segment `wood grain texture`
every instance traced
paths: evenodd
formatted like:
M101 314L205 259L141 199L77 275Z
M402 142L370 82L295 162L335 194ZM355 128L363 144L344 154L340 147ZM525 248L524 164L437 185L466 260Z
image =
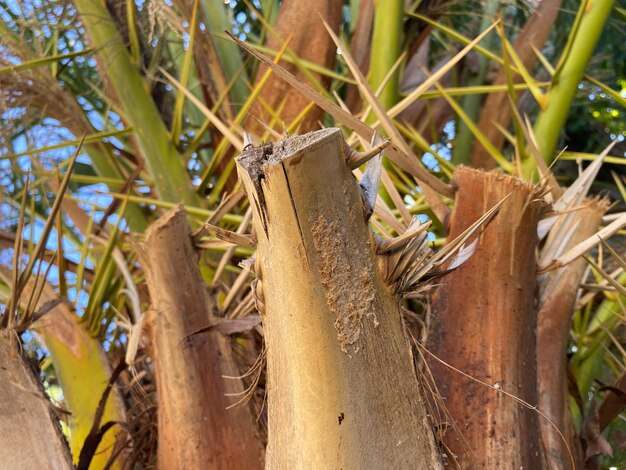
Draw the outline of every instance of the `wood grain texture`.
M537 224L546 206L539 197L538 188L512 177L458 167L454 175L459 189L451 219L450 238L454 238L482 215L485 210L509 195L499 213L482 234L475 253L466 263L443 279L433 298L431 328L427 346L437 357L477 379L508 392L533 405L537 405L535 350L536 304L536 270ZM545 468L537 413L522 406L511 398L487 386L477 383L437 361L429 359L429 364L450 417L456 424L456 429L449 428L443 441L458 458L462 468L511 468L540 469Z
M400 316L399 302L384 283L377 268L373 242L365 219L360 190L342 154L343 142L339 129L326 129L274 144L271 153L265 155L262 148L246 150L238 160L238 171L254 210L253 223L257 238L257 269L261 271L264 305L264 329L267 347L269 433L267 469L341 468L346 469L379 468L440 468L440 462Z
M229 337L213 331L191 334L207 326L213 313L214 301L207 293L197 265L197 258L192 245L185 210L179 205L154 223L147 231L140 253L151 297L154 316L152 330L152 343L159 401L158 420L158 465L160 469L261 469L263 456L260 443L256 437L253 417L245 405L225 409L238 398L226 397L226 393L242 392L241 382L233 379L225 380L223 376L238 376L232 357Z

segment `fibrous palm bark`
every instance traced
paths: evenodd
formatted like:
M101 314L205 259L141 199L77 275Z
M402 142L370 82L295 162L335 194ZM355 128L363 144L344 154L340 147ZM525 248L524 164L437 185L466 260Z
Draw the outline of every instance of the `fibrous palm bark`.
M241 395L243 390L240 380L232 378L239 375L234 363L229 338L209 328L215 312L215 301L207 292L197 265L185 211L180 206L173 209L149 228L140 252L153 304L151 336L159 399L158 420L159 431L158 464L161 469L189 468L236 469L254 470L262 467L263 451L256 435L253 417L245 405L229 407L233 401L228 395Z
M440 460L413 365L411 351L402 325L399 300L377 264L377 243L367 225L368 204L345 159L343 140L339 129L327 129L269 145L246 150L238 160L238 170L254 211L253 224L257 240L256 272L260 282L257 288L258 303L263 315L268 365L268 409L269 439L267 453L267 468L440 468Z
M455 182L458 186L455 207L451 217L450 237L466 229L486 208L508 196L498 215L485 230L471 259L444 279L433 298L433 315L428 345L433 354L446 363L431 359L429 363L452 422L456 423L456 429L450 429L444 439L445 444L460 461L461 468L546 468L539 428L539 413L529 407L537 405L536 352L536 270L537 226L546 206L541 196L542 188L499 173L490 173L459 167L455 173Z

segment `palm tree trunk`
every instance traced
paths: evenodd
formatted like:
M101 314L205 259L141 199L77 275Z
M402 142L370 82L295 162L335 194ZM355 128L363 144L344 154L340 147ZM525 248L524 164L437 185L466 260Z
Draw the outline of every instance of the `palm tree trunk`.
M534 406L538 402L535 353L536 337L536 268L537 226L545 205L539 197L540 188L512 177L459 167L454 175L458 190L449 233L451 239L471 225L485 210L509 195L496 217L485 230L471 259L442 280L433 300L429 350L446 364L430 358L429 364L449 415L446 421L455 423L456 427L448 430L444 440L445 444L458 459L462 468L511 468L540 469L545 468L537 411L526 408L504 391ZM483 382L476 382L459 371Z
M159 399L158 420L158 464L160 469L195 469L252 470L261 468L263 460L262 447L256 437L254 419L245 404L227 409L234 401L226 394L241 394L243 388L239 380L223 378L239 376L233 360L229 338L208 328L215 312L215 301L208 293L200 275L184 209L178 205L148 229L140 253L153 305L151 336Z
M568 265L543 275L540 281L539 309L537 323L537 361L539 404L541 410L549 417L553 424L545 420L541 420L541 429L546 455L550 462L551 468L575 470L570 463L570 451L577 461L576 468L582 468L581 451L576 447L579 441L575 439L571 416L568 407L568 367L567 350L570 337L572 314L575 310L576 296L588 264L581 258ZM546 241L545 246L558 246L560 251L551 251L550 258L554 259L595 233L608 207L607 201L587 200L587 207L562 216L564 226L573 226L572 220L577 220L576 230L567 237L567 243L562 243L565 237L561 231L552 230ZM541 265L546 264L546 260L542 260Z
M367 224L360 189L344 159L342 138L339 129L326 129L277 143L247 150L238 158L238 171L254 211L253 224L257 239L257 299L263 316L268 360L268 436L267 469L336 468L351 469L374 468L442 468L413 365L411 351L401 321L399 300L385 283L377 267L375 244Z
M72 469L71 455L59 428L57 419L53 415L51 406L38 380L23 359L17 346L14 332L3 330L0 334L0 433L2 440L0 447L0 467L10 469Z

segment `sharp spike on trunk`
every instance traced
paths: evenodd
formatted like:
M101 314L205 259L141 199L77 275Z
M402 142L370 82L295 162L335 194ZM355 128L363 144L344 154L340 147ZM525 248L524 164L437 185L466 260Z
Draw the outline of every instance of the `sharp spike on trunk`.
M346 143L344 150L348 166L353 170L359 167L378 155L383 153L381 152L392 143L388 138L383 141L381 141L375 145L369 150L365 152L354 152ZM378 136L374 134L373 139Z
M242 247L251 248L256 248L256 242L252 235L241 234L227 230L209 223L210 222L204 222L203 228L208 232L214 233L216 237L224 241L226 241Z

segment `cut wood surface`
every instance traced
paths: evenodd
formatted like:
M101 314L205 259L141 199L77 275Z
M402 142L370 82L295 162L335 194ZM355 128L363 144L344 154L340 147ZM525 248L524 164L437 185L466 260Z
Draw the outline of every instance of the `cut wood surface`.
M238 170L254 211L253 224L257 240L257 274L260 280L257 293L263 313L268 365L268 436L267 469L323 468L361 469L366 468L440 468L440 459L413 366L411 351L401 321L399 301L384 282L377 268L374 242L367 224L360 189L344 159L342 135L338 129L327 129L294 137L270 146L248 149L238 158Z

